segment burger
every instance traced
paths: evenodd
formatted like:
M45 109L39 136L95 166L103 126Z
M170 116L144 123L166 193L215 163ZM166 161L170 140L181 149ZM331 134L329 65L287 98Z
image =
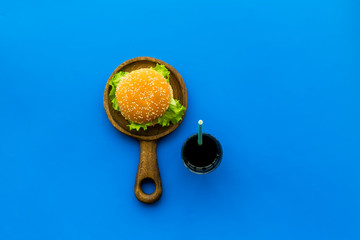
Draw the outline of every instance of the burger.
M186 109L179 101L173 98L173 91L169 81L170 71L163 65L158 64L154 67L138 69L130 72L124 72L120 71L113 76L109 83L111 87L109 95L114 110L119 111L124 118L129 122L128 126L130 130L136 129L138 132L141 128L146 131L148 127L158 124L164 127L170 125L170 123L175 124L181 121Z

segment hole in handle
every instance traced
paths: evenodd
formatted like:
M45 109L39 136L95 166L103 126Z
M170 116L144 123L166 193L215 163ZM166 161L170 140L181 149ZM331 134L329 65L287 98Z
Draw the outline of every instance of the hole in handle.
M154 193L155 189L156 189L156 185L154 181L155 180L153 180L149 178L146 178L141 181L140 186L142 190L144 193L149 195L153 193Z

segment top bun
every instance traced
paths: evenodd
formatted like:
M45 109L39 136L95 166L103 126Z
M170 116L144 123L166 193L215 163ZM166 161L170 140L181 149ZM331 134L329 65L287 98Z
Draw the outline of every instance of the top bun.
M169 83L166 80L161 74L154 70L149 68L145 68L143 69L135 70L125 75L118 84L116 90L116 98L122 115L128 120L141 124L151 122L164 114L169 106L172 94L172 90Z

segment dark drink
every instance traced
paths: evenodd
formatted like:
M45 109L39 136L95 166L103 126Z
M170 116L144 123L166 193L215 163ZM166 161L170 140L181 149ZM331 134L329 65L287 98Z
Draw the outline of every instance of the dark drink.
M212 171L219 166L222 158L222 148L218 140L211 135L204 133L202 139L202 145L198 145L198 135L196 134L188 138L185 142L182 148L182 159L186 167L193 172L201 174L208 173Z

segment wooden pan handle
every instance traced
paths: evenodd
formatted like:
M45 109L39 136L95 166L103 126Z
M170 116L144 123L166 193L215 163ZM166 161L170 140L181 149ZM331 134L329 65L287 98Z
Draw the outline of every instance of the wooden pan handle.
M136 198L143 203L153 203L159 199L162 193L162 188L159 170L158 166L156 153L157 141L140 141L140 158L136 177L135 184L135 189L134 187ZM141 182L146 179L151 179L155 184L155 190L152 194L148 194L144 193L141 187Z

